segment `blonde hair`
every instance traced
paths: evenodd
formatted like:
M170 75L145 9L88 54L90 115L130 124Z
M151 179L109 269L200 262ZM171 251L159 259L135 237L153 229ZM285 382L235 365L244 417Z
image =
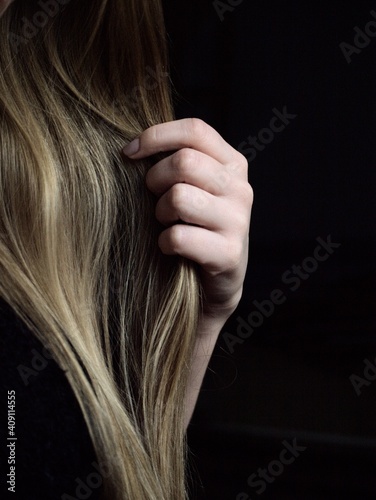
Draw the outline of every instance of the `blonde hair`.
M155 198L145 187L145 175L153 160L133 161L124 159L120 153L122 147L149 126L173 119L167 64L164 25L160 2L155 0L75 0L60 2L58 13L47 15L48 21L42 28L41 1L17 0L0 21L0 273L0 294L49 350L63 369L83 412L98 458L110 470L104 479L106 499L186 499L185 460L184 398L200 308L201 289L196 266L183 258L163 255L156 242L162 228L155 219Z

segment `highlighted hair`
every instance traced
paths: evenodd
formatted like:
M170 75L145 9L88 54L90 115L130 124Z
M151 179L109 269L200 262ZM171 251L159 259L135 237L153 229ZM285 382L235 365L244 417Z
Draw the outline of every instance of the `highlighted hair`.
M45 13L49 20L42 26L42 16L34 16L42 8L36 0L16 0L0 21L0 294L51 352L59 365L63 368L83 412L98 458L110 470L104 479L105 499L178 500L186 498L185 459L184 399L200 307L200 286L196 266L182 257L162 255L157 242L162 227L155 219L155 199L145 186L145 176L152 160L130 161L120 155L121 148L149 126L173 119L162 9L158 0L77 0L44 2L58 5L58 13Z

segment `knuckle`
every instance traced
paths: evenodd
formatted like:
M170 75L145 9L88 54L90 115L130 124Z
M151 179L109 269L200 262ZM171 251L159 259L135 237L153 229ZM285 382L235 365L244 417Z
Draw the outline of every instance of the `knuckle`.
M184 228L180 225L173 225L172 227L165 231L165 242L173 253L180 253L183 245L183 230Z
M184 148L174 153L172 161L173 168L183 174L188 173L191 169L195 161L195 154L193 150L189 148Z
M250 216L249 212L245 213L246 212L242 212L237 218L236 226L238 230L238 234L244 234L248 232L249 231L250 221Z
M238 182L234 188L234 199L239 206L243 209L246 209L248 215L248 212L252 207L254 199L254 192L252 186L248 182L242 181L243 182Z
M241 153L237 150L234 150L234 158L232 163L230 166L231 171L235 173L235 172L243 175L243 174L248 172L248 161L246 157Z
M173 185L170 190L170 201L171 205L179 211L186 203L187 194L186 191L186 187L185 185L181 183L176 183L178 184Z
M208 132L208 127L206 123L202 120L198 118L189 118L188 121L188 133L190 137L194 140L198 138L203 139L201 138L205 137Z
M230 239L228 242L226 266L228 270L236 270L240 265L242 261L243 255L243 246L238 239Z
M249 183L245 183L247 184L244 184L243 193L242 195L247 205L251 207L253 205L254 197L254 191L252 187Z
M143 132L141 138L144 147L148 148L149 147L159 143L160 141L160 127L157 125L153 125Z
M240 166L247 170L248 170L248 161L246 157L241 153L238 151L237 150L238 159Z

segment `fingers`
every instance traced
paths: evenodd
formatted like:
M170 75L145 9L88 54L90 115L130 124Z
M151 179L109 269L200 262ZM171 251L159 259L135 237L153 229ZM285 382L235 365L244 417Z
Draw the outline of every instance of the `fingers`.
M250 190L244 193L245 197L239 196L239 199L235 201L228 197L223 198L217 197L207 192L196 187L186 184L180 183L175 185L163 195L158 201L155 214L158 221L167 226L183 221L193 227L201 227L235 239L240 235L244 234L248 234L250 223L250 213L252 202Z
M228 240L221 234L203 228L180 224L176 224L161 233L159 237L158 244L164 254L169 255L179 255L191 259L212 272L219 271L224 267L232 266L233 262L227 262L229 257L233 258L233 253L229 247Z
M175 224L161 233L158 240L158 244L164 254L169 255L179 255L196 262L201 266L204 272L203 276L211 276L220 275L225 294L235 284L235 289L239 288L237 283L233 283L235 277L239 278L239 274L243 276L247 264L248 248L248 237L241 236L229 238L228 236L202 228L188 225Z
M192 148L209 156L221 163L227 163L231 164L239 158L240 154L229 145L215 130L200 119L190 118L160 124L149 128L143 132L140 136L125 147L122 152L133 159L138 159L152 155L160 152L169 151L173 151L184 148Z
M223 165L211 157L205 154L190 148L184 148L154 165L147 173L146 178L146 185L155 195L161 195L170 189L174 184L181 183L186 183L200 188L214 195L224 195L231 181L231 175L226 170Z
M230 224L228 215L231 211L231 207L225 199L218 198L207 192L194 186L182 183L178 183L166 192L159 200L156 207L156 217L160 222L166 226L180 221L204 227L211 230L220 230ZM223 214L219 218L218 214Z
M248 254L247 250L251 210L253 202L253 191L248 181L248 163L244 156L229 145L212 127L198 119L186 119L156 125L146 130L124 149L124 154L133 159L140 159L166 150L173 153L151 167L146 174L146 186L159 198L156 207L156 219L167 227L160 235L158 243L163 253L170 255L178 254L202 265L203 277L212 296L220 294L231 295L231 287L237 290L244 276ZM218 275L213 282L211 273Z

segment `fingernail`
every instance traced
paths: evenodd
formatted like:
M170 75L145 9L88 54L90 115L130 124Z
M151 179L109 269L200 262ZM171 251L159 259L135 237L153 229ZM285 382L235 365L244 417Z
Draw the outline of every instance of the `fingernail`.
M134 155L139 151L140 147L140 139L138 138L136 138L125 147L124 148L123 150L124 154L130 157Z

